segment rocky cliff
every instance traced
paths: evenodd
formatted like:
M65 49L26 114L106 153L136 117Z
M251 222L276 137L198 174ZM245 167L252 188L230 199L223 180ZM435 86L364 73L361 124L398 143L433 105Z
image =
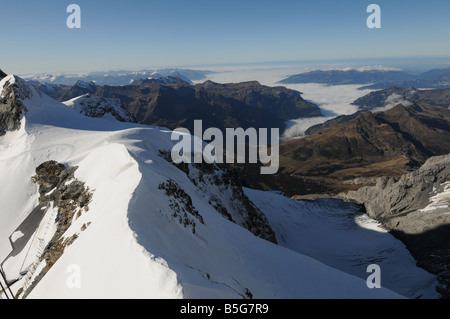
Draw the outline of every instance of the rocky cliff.
M450 298L450 154L431 158L418 170L404 175L399 179L385 177L377 179L376 186L366 187L340 195L340 197L364 204L369 215L383 223L387 229L404 242L420 266L432 273L439 275L440 284L439 291L444 298Z
M22 100L30 98L33 94L29 86L21 79L15 76L8 76L0 70L0 137L10 131L19 130L21 118L23 113L27 112L27 110L22 101Z

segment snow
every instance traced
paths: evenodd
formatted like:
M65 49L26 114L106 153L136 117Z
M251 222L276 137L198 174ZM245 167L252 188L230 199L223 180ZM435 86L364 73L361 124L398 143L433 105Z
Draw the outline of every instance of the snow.
M88 89L95 89L96 86L94 82L87 82L80 80L78 81L77 81L76 85L81 88Z
M382 274L382 286L395 291L410 298L434 298L438 296L435 289L437 281L435 276L416 266L416 262L404 245L390 234L378 223L365 214L361 214L358 207L348 203L344 203L337 200L324 199L313 202L287 199L277 194L246 189L246 194L267 216L277 235L277 239L280 245L317 259L328 265L359 277L363 279L368 277L366 270L370 264L376 264L380 266Z
M432 191L437 193L430 197L430 203L424 208L419 211L422 212L429 212L434 211L438 209L446 210L449 211L442 214L449 214L450 212L450 181L448 181L444 183L440 186L443 188L442 192L436 192L436 188Z
M350 233L347 225L343 225L342 246L336 247L338 242L330 233L341 227L335 214L342 214L344 210L337 208L329 214L330 204L321 205L290 201L278 194L248 191L254 203L266 213L279 238L280 245L276 245L255 236L245 229L221 216L208 202L208 197L192 183L186 174L158 155L160 150L170 150L175 143L170 139L172 131L137 124L114 122L102 119L86 117L31 88L32 98L23 101L28 109L19 132L10 132L0 140L0 180L8 185L0 193L0 260L4 260L11 250L8 238L38 203L37 187L31 181L35 168L45 161L54 160L67 165L78 166L74 176L87 185L94 194L88 210L72 223L64 236L68 238L75 234L78 236L32 291L28 298L241 298L250 290L254 298L398 298L418 295L433 279L412 266L413 261L406 254L399 242L384 237L368 236L367 230L359 231L355 226ZM350 260L355 257L354 248L361 252L372 239L378 250L392 244L397 253L388 256L382 266L399 279L391 286L399 290L395 293L387 287L372 290L367 287L365 277L360 275ZM195 234L173 218L169 205L170 199L158 186L170 179L177 183L192 199L192 203L204 220L204 224L197 222ZM55 209L49 209L37 231L37 237L44 237L47 242L54 231ZM15 283L12 288L16 292L26 281L30 282L44 266L45 261L33 264L37 271ZM68 284L72 276L79 276L79 288ZM349 255L341 261L335 257L339 250ZM37 251L34 239L30 244L30 256ZM387 266L391 257L399 268ZM17 265L23 259L22 255L11 260ZM414 290L398 287L400 282ZM365 257L362 264L374 261ZM26 258L25 264L35 262Z
M17 231L13 233L11 237L11 241L14 242L18 240L16 239L18 239L24 236L24 235L21 231Z
M99 117L113 121L125 121L129 122L133 121L132 117L124 107L120 99L112 98L103 98L89 94L86 94L67 101L63 102L63 104L71 108L77 112L84 115L92 117Z

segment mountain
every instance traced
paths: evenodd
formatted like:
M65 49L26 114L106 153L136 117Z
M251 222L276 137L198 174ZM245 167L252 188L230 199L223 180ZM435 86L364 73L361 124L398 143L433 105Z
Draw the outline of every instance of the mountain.
M63 103L67 106L84 115L91 117L106 118L106 117L111 118L123 122L137 122L134 118L119 99L107 98L102 98L92 95L88 93L88 94L77 97Z
M77 81L75 85L73 86L58 99L62 101L67 101L79 96L87 94L92 94L96 92L97 87L95 83L91 82Z
M97 89L97 85L93 82L86 82L79 80L72 86L63 85L59 84L47 84L49 83L42 84L38 82L29 81L29 83L34 85L38 90L51 97L57 100L62 102L70 100L74 98L87 94L91 94L95 93Z
M388 82L412 80L414 76L408 73L401 71L377 70L331 70L327 71L317 70L318 71L313 71L290 76L278 83L285 84L312 83L318 83L332 85L365 84L383 82Z
M251 167L242 173L242 178L250 187L282 191L290 196L319 193L324 194L334 194L347 190L355 189L375 182L375 178L382 176L400 177L409 170L418 168L430 157L450 153L450 109L429 105L418 101L407 107L400 104L384 112L365 112L348 121L325 128L301 139L294 139L280 144L280 170L275 176L258 176Z
M299 92L280 87L268 87L255 82L248 82L232 84L220 84L209 81L201 84L191 85L177 78L168 78L163 81L159 79L150 79L137 81L132 85L117 87L105 86L98 89L96 95L108 98L119 98L136 118L139 123L162 126L172 129L183 127L193 131L194 120L201 119L205 127L216 127L220 129L241 127L245 129L250 127L261 128L279 128L283 130L286 126L285 121L292 118L321 116L320 110L316 105L306 101L302 98Z
M403 241L416 259L419 265L431 273L438 275L439 283L438 291L446 298L450 298L450 275L449 271L450 257L450 181L450 155L430 158L421 168L416 171L406 174L399 179L384 177L376 180L376 186L366 187L341 195L342 198L350 199L364 204L369 216L381 221L392 233Z
M227 98L236 100L257 108L263 111L267 111L272 113L284 120L289 120L294 118L303 117L321 116L321 112L315 104L305 101L299 92L282 87L270 87L261 85L259 82L255 81L239 83L221 84L215 83L211 81L207 81L202 84L198 84L195 88L201 92L205 92L210 95L219 95Z
M435 69L416 75L413 80L391 81L384 81L360 88L363 89L373 89L377 90L382 89L386 89L395 86L405 88L411 87L422 88L429 88L444 89L450 87L450 68L443 69Z
M20 78L12 76L4 76L0 83L0 136L4 135L9 131L14 131L20 128L22 115L28 110L22 101L22 100L28 98L34 94L37 94L36 90L29 86Z
M127 85L137 80L153 77L163 77L167 76L178 77L190 83L193 81L199 81L205 78L206 75L212 73L211 71L184 69L179 69L167 68L169 69L147 70L134 71L126 70L99 72L93 72L85 74L65 74L55 75L47 74L27 75L23 77L25 80L38 82L42 84L62 85L71 86L75 85L79 80L87 83L92 82L99 86L108 85L114 86Z
M341 115L326 121L326 122L320 124L314 125L310 127L305 131L305 135L311 135L315 133L319 132L327 128L334 126L338 124L342 124L347 123L362 114L363 112L359 111L349 115Z
M394 96L409 100L419 100L425 103L437 106L441 106L447 108L450 106L449 102L450 100L450 89L419 90L411 87L407 88L392 87L388 89L375 91L368 94L354 101L352 104L358 106L362 110L368 110L384 106L385 104L391 102L387 99Z
M44 93L60 101L66 101L82 95L89 94L105 98L119 99L139 123L151 125L163 126L172 129L183 127L193 131L194 120L203 119L205 127L217 127L223 129L230 127L278 128L282 131L286 126L285 121L293 118L321 116L321 112L317 105L304 100L299 92L281 87L273 87L264 86L256 82L250 82L227 84L220 84L208 81L201 84L193 85L178 77L157 75L153 77L135 80L131 85L117 86L98 86L93 83L78 82L72 87L60 85L38 84L37 88Z
M243 188L239 181L239 175L229 168L206 164L173 164L167 155L174 145L168 130L138 124L88 117L38 91L17 76L9 76L0 81L1 111L16 113L5 105L22 106L18 127L7 127L0 141L0 181L8 183L0 194L0 263L16 298L255 298L259 299L322 298L438 298L436 277L419 268L401 243L388 233L366 229L375 226L360 210L359 206L338 200L329 200L313 202L292 200L271 192L264 192ZM367 289L367 267L375 262L379 263L386 271L381 289Z
M303 73L290 76L278 83L285 84L312 83L318 83L330 85L336 85L357 84L364 85L359 89L366 89L377 90L388 89L392 87L407 88L413 87L418 88L448 88L450 85L450 68L444 69L435 69L419 74L412 74L404 71L382 70L373 69L371 70L358 69L348 70L332 70L324 71L320 70Z
M405 106L409 106L413 104L415 100L434 106L440 106L445 108L449 108L450 94L450 89L444 89L420 90L413 88L405 88L393 87L388 89L375 91L355 100L352 104L359 107L359 111L353 114L339 116L320 124L312 126L305 131L305 135L310 135L337 124L341 124L346 123L355 118L363 112L370 110L373 112L381 111L385 111L400 104Z

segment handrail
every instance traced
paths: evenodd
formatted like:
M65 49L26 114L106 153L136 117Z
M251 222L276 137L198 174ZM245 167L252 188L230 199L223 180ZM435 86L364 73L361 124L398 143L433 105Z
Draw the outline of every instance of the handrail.
M7 298L7 299L11 299L8 295L7 291L11 294L12 299L16 299L7 281L6 277L3 272L0 265L0 274L4 281L7 288L7 290L4 287L0 280L0 286L1 286L4 293Z

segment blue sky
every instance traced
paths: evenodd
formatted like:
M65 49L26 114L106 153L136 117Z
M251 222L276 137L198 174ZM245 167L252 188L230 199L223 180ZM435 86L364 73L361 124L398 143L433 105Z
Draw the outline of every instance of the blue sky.
M1 31L0 67L11 73L66 72L83 72L99 70L187 66L213 64L330 59L386 57L419 57L450 56L450 1L443 0L411 1L401 0L318 0L312 1L292 0L225 0L131 0L127 1L103 0L48 0L32 1L2 1L0 25ZM380 5L382 12L382 29L368 29L366 25L366 7L372 3ZM71 2L81 6L82 29L68 29L66 25L66 8Z

